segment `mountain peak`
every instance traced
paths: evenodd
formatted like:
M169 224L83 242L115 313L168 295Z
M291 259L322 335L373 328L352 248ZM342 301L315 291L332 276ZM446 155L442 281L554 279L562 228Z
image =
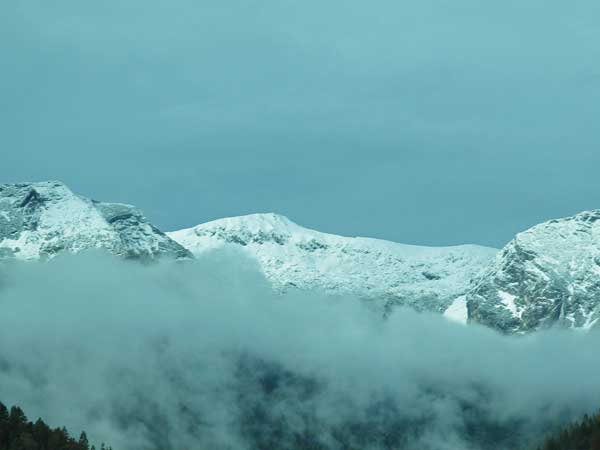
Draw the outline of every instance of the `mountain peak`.
M338 295L352 295L372 300L387 310L394 305L407 305L416 309L443 312L456 298L465 293L471 278L490 262L497 250L475 246L462 246L441 248L411 246L376 239L344 237L320 232L303 227L280 215L270 213L266 214L254 214L217 220L167 234L197 256L224 247L236 248L255 261L266 276L279 291L293 287L303 289L319 289Z
M122 256L136 258L152 258L163 254L178 257L190 256L188 252L149 223L142 213L136 208L129 205L114 203L104 203L88 199L75 194L61 181L46 181L42 182L0 184L0 257L9 257L28 260L52 258L62 251L77 252L88 249L103 248Z
M255 231L272 231L276 230L283 233L287 232L290 233L301 230L303 228L293 222L285 216L274 213L256 213L252 214L218 219L197 226L196 229L222 228Z
M570 328L591 328L600 318L600 264L600 210L582 211L571 217L549 220L520 233L500 251L494 263L480 279L475 289L468 296L469 315L472 320L497 328L504 332L525 332L558 325Z

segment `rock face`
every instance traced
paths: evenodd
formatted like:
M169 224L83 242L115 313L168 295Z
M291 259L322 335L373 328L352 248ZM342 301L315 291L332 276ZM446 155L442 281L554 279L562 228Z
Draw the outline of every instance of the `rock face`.
M254 214L218 220L187 229L166 234L196 255L226 247L237 248L256 260L266 276L279 291L293 288L322 290L335 294L348 294L374 300L386 310L396 305L405 305L420 311L444 312L454 301L468 290L470 280L492 261L497 249L469 245L443 248L410 246L381 240L365 238L351 238L322 233L304 228L279 215L271 214Z
M89 249L105 249L117 255L128 258L149 259L161 256L167 256L176 258L191 257L189 252L148 222L139 210L129 205L98 202L76 195L60 182L41 182L0 185L0 258L15 258L24 260L49 259L63 251L78 252Z
M600 210L579 213L572 217L545 222L517 235L498 255L494 263L486 270L466 297L469 320L495 328L505 333L524 333L554 326L588 329L595 325L600 317Z

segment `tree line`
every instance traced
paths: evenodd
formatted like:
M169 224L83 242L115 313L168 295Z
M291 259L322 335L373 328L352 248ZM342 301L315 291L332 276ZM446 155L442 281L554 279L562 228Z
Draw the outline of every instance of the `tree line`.
M541 446L537 447L537 450L600 450L600 412L593 415L586 415L579 421L577 421L566 427L559 432L549 436Z
M13 406L9 409L0 401L0 450L96 450L95 446L90 444L85 432L81 432L78 440L71 436L65 428L50 428L41 418L34 422L29 421L23 410L17 406ZM99 450L112 450L111 448L101 444Z
M39 417L35 422L29 421L23 410L17 406L13 406L9 409L0 401L0 450L96 450L95 446L90 444L85 431L81 432L78 439L71 436L65 428L51 428ZM600 412L593 415L586 415L580 420L547 437L543 443L535 448L535 450L600 450ZM112 448L102 443L97 450L112 450Z

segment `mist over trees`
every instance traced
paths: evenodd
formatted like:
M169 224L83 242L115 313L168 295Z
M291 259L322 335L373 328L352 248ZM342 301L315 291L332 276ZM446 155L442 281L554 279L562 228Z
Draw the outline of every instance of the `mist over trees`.
M536 450L568 450L572 449L581 450L600 450L600 412L593 415L585 415L582 419L571 424L560 431L553 434L545 440L545 442Z
M90 445L86 432L81 432L78 439L74 439L65 428L51 428L39 417L35 422L29 421L24 411L19 406L13 406L9 409L0 401L0 450L96 450L96 446ZM112 450L111 447L106 447L103 442L98 450Z
M600 335L552 332L511 339L480 327L456 325L439 316L399 309L384 320L355 298L327 298L315 292L274 293L257 268L238 254L224 253L189 262L141 265L97 254L62 257L45 264L28 263L0 264L0 395L6 404L18 404L31 415L74 430L85 430L91 442L107 442L121 450L210 449L228 450L319 449L511 450L537 445L544 434L600 406L600 380L588 375L600 372L597 351ZM568 355L568 364L555 355Z

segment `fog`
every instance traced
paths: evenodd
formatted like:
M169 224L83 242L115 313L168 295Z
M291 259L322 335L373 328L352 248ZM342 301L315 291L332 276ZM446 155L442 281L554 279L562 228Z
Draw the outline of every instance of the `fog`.
M21 405L33 420L40 416L54 426L65 426L75 434L84 428L93 442L108 441L116 449L211 449L374 448L455 450L462 449L517 448L553 426L600 407L600 360L596 357L600 338L596 333L547 332L525 337L504 337L484 328L454 324L441 317L399 309L384 321L357 299L327 297L315 292L273 293L256 267L237 253L220 252L192 262L143 265L97 254L61 257L49 263L5 263L0 268L0 401Z

